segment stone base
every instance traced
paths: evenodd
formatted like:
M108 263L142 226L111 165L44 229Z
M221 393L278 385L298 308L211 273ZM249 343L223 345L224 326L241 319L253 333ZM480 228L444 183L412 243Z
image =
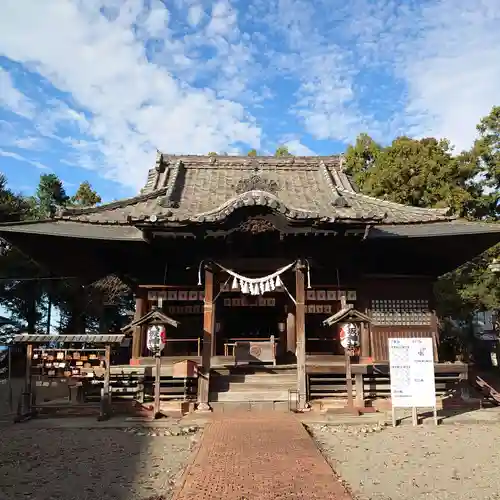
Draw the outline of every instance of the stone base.
M359 417L360 413L359 409L351 407L345 407L335 408L331 408L327 409L325 413L328 415L354 415Z
M196 408L195 413L211 413L212 411L212 409L208 403L198 403Z

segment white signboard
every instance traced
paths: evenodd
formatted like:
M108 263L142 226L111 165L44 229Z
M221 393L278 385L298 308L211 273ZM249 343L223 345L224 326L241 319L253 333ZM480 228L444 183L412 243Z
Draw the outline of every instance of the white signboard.
M432 338L389 338L389 352L391 387L392 408L398 407L415 408L436 407L433 343Z

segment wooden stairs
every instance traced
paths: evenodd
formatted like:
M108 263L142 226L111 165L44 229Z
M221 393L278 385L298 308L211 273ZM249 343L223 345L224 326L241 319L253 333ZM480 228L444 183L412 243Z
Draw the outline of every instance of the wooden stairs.
M214 411L244 410L249 411L260 409L265 410L289 411L295 409L296 403L297 374L295 367L275 367L256 365L247 365L245 366L231 367L215 369L211 372L209 401Z

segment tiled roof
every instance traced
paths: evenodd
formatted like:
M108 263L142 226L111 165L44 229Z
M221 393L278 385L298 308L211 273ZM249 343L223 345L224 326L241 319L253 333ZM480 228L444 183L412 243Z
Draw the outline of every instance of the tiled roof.
M149 171L146 184L138 196L93 208L66 210L57 219L99 224L131 224L143 222L213 222L223 220L237 208L248 205L267 206L291 219L313 219L326 222L341 221L363 221L381 224L395 224L453 220L444 209L424 209L406 206L369 197L358 193L342 167L343 156L315 157L294 157L278 158L274 157L196 156L170 156L159 154L155 167Z

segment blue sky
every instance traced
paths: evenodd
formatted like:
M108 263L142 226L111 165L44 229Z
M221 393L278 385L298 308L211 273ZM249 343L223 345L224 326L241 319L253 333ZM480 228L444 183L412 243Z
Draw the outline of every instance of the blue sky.
M500 29L500 2L496 0L247 0L2 0L0 4L0 170L7 175L13 189L31 194L41 173L56 171L71 193L82 180L89 180L106 201L133 195L144 181L147 170L153 165L155 148L170 153L244 152L253 147L266 154L285 142L294 154L329 154L341 152L363 130L384 143L399 135L448 137L459 149L470 147L475 135L475 123L500 101Z

